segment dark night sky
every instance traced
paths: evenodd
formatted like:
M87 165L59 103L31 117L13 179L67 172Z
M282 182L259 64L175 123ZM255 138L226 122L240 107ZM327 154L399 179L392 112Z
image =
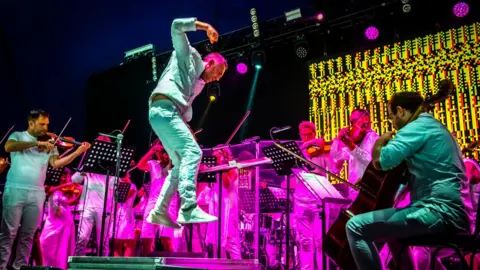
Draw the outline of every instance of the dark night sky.
M170 29L171 21L177 17L196 17L215 26L220 34L250 25L250 8L256 7L261 21L283 15L284 11L310 5L308 0L290 1L285 0L243 1L187 1L183 0L171 1L154 1L150 0L128 1L60 1L56 0L42 1L25 0L27 1L4 1L0 12L2 33L0 52L0 85L4 117L0 124L0 133L4 132L13 124L17 124L17 129L25 129L25 113L32 108L41 107L51 111L52 128L59 129L71 115L73 119L68 133L78 136L83 136L84 113L83 108L85 84L90 74L105 70L122 62L125 51L150 43L155 44L157 53L171 49ZM192 42L205 39L204 33L195 33L189 36Z

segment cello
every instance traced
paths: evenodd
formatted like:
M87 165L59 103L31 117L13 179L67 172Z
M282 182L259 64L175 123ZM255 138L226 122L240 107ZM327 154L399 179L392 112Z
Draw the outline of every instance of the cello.
M356 265L351 252L346 234L346 224L349 219L354 216L360 214L377 210L393 207L396 194L401 185L407 183L408 179L406 164L404 160L399 166L391 170L383 171L375 169L371 161L362 178L356 183L354 188L359 191L358 195L351 205L346 210L342 210L337 218L329 229L323 240L322 247L323 251L341 268L345 270L356 269ZM450 96L454 89L453 83L448 80L442 80L439 84L439 91L434 95L425 99L423 103L408 120L407 124L416 119L420 113L424 112L433 105L444 100Z

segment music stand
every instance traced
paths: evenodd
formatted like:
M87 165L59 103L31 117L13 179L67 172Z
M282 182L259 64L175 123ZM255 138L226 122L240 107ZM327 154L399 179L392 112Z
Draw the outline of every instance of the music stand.
M126 202L130 188L131 188L132 183L128 182L120 182L118 186L118 196L117 201L118 203L122 203Z
M297 163L297 159L294 156L283 150L274 145L268 147L262 148L262 150L266 157L270 158L272 160L273 164L272 164L274 169L279 176L286 176L292 174L291 169L297 165L301 165L303 167L307 167L307 164L303 161L299 160ZM298 155L303 156L302 152L295 141L288 141L290 142L278 143L285 147L293 152L297 153Z
M118 177L121 178L125 177L128 170L134 154L134 148L124 147L120 148L120 155L117 159L117 143L105 142L106 141L95 140L93 144L86 154L85 161L83 168L83 172L105 175L106 177L105 193L102 218L101 231L99 253L100 257L103 253L103 246L105 234L105 222L107 214L107 205L109 184L109 180L111 173L116 171L116 165L119 164ZM115 227L116 219L116 204L118 196L117 190L118 178L116 178L114 186L115 193L114 214L114 222L113 226ZM113 248L115 243L115 230L113 230L112 240ZM113 255L113 249L110 249L110 255Z
M322 239L325 239L327 232L327 218L331 217L329 207L328 209L327 204L346 205L352 201L349 199L345 199L343 196L325 177L312 173L305 172L304 170L298 169L292 169L292 171L296 177L296 178L300 180L300 185L303 185L311 194L321 205L322 210L320 213L320 217L322 220ZM322 269L327 269L327 257L325 253L326 252L322 252Z
M262 148L262 150L266 157L270 158L272 161L274 169L279 176L288 176L292 174L292 170L291 169L297 165L301 165L302 167L306 167L307 165L304 161L298 160L291 154L279 148L275 145L273 145L268 147ZM287 179L287 184L286 217L287 220L286 225L286 258L287 266L289 261L290 243L290 207L290 181L291 180ZM282 143L276 142L289 150L303 157L303 155L296 142L294 141L290 141ZM280 250L280 258L281 256L281 248Z
M63 174L65 167L59 168L54 168L50 166L48 166L46 175L45 184L45 185L54 186L58 186L60 183L60 179Z
M215 183L216 181L216 173L214 172L212 173L206 173L199 176L197 182L204 183ZM214 156L204 156L203 155L201 164L203 164L210 168L215 166L217 162L217 158Z

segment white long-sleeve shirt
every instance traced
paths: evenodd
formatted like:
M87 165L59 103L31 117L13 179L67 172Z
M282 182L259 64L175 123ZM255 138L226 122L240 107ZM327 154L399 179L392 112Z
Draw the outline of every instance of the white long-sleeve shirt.
M200 53L194 48L190 44L186 35L187 31L196 31L195 18L189 18L185 19L175 19L172 24L171 29L171 33L174 50L168 64L161 77L149 100L149 106L151 103L151 98L156 94L162 94L168 97L177 107L184 121L189 122L192 118L192 103L196 96L201 92L205 85L205 83L200 77L204 70L204 64Z
M350 183L354 183L361 179L367 167L371 161L372 157L371 156L373 146L375 142L379 136L372 130L367 132L362 141L355 149L351 151L344 143L337 139L333 141L330 153L332 157L336 162L342 160L348 162L348 180Z

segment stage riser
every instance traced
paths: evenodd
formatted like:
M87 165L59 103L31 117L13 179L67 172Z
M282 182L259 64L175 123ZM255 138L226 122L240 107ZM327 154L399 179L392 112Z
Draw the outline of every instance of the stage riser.
M132 258L116 257L70 257L68 270L83 270L87 269L91 270L116 269L156 269L176 269L192 269L196 270L217 269L246 270L257 270L261 268L258 260L239 260L217 259L202 258L158 257L136 257Z

